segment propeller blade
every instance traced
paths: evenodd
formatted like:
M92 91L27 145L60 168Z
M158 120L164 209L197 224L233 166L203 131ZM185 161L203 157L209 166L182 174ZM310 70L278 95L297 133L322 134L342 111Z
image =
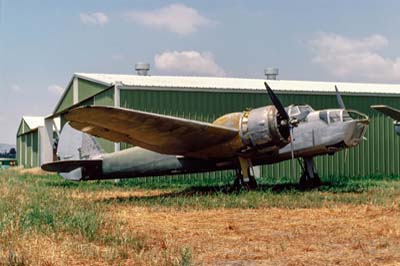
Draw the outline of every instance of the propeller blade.
M336 96L337 98L338 104L341 109L345 109L345 106L341 95L338 90L337 86L335 85Z
M283 105L279 99L272 90L269 85L265 82L264 83L266 88L269 96L273 104L276 108L282 119L287 121L288 123L289 121L289 116L286 111Z

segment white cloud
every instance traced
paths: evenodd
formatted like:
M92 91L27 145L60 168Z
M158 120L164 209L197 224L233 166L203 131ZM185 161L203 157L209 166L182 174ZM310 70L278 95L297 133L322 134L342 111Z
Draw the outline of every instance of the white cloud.
M63 94L64 90L64 88L58 85L54 84L49 86L48 87L48 91L59 96Z
M82 13L80 14L80 18L81 22L87 25L97 25L102 26L108 23L109 21L109 19L107 15L101 12L95 12L93 13Z
M125 17L129 20L150 27L160 29L165 29L178 34L185 35L193 33L197 31L199 27L210 24L212 21L205 17L199 14L199 13L196 9L186 6L182 4L171 4L171 5L164 7L160 9L149 11L136 11L126 12Z
M332 75L339 78L366 79L372 81L391 82L400 81L400 57L392 58L385 57L378 52L388 46L389 42L384 36L376 34L360 39L352 39L337 34L329 33L320 33L309 43L314 54L313 62L321 65Z
M225 72L214 60L213 55L209 52L205 52L201 53L196 51L173 51L171 52L164 52L161 54L157 54L154 59L156 68L162 71L169 73L180 74L201 75L222 76L226 76Z

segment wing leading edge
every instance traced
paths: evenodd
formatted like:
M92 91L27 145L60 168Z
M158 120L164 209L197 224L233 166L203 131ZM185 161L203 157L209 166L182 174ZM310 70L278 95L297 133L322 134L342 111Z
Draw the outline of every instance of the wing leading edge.
M124 142L157 152L165 154L183 155L192 154L198 151L209 148L215 145L225 142L238 136L238 130L234 128L230 128L197 121L158 114L128 109L111 107L95 106L78 107L68 112L65 117L70 123L72 127L95 136L110 140L116 142Z
M397 121L400 121L400 110L396 109L386 105L373 105L370 107L388 116Z

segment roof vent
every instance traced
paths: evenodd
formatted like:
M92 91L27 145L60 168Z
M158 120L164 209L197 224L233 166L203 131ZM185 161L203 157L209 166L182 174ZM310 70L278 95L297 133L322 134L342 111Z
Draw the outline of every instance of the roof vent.
M138 75L145 76L147 76L150 69L150 64L148 63L139 63L135 64L135 70L136 70Z
M269 67L264 70L264 74L265 74L268 80L276 80L277 76L279 73L279 69L277 68Z

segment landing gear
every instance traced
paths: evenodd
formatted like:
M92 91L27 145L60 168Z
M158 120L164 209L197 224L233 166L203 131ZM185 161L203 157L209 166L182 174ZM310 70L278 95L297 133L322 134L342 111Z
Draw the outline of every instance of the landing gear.
M236 169L236 177L234 183L234 187L237 189L244 188L249 189L253 189L257 188L257 184L256 180L254 176L254 172L252 166L251 160L246 158L240 157L239 158L240 169Z
M300 181L299 183L300 189L310 189L318 187L321 185L321 181L319 176L315 171L315 169L313 157L307 157L303 158L304 163L302 176L300 177Z

